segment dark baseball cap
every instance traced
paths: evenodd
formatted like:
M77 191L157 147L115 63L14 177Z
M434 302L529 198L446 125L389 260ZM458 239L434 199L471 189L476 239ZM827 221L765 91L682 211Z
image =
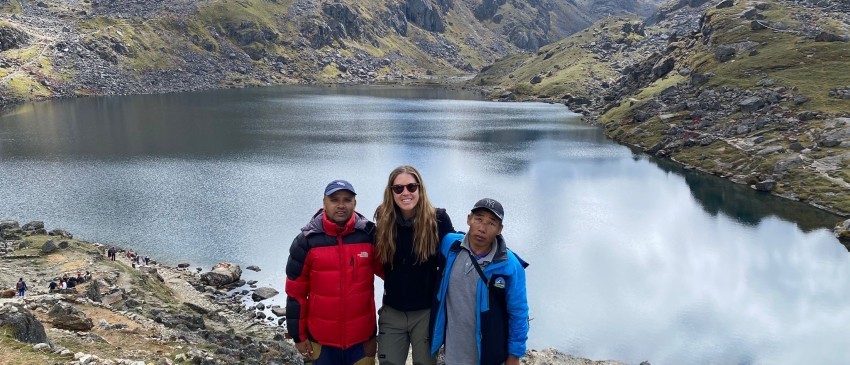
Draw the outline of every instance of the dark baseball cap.
M493 199L487 198L483 198L475 203L474 207L470 210L473 212L480 209L485 209L489 211L495 215L501 221L503 221L504 211L502 205L497 201Z
M352 185L348 181L339 179L340 180L335 180L331 182L326 186L324 195L329 196L336 192L340 190L347 190L351 192L356 195L356 193Z

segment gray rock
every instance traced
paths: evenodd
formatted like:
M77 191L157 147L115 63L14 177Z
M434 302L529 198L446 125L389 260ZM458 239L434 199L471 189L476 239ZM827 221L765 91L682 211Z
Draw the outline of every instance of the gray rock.
M715 54L715 58L720 62L725 62L735 57L736 51L735 47L725 46L721 46L716 49Z
M55 229L48 232L49 235L54 236L59 236L63 238L72 239L73 235L69 232L61 229Z
M41 249L42 252L46 253L50 253L55 251L58 247L55 242L56 241L50 240L48 240L48 241L44 243Z
M769 192L773 190L775 186L776 182L773 180L764 180L766 181L761 181L756 183L754 186L756 190L764 192Z
M203 319L200 315L178 314L174 315L162 312L157 314L153 321L160 323L169 328L175 328L182 325L191 330L206 329L206 327Z
M756 153L758 155L766 155L785 152L785 148L786 147L773 145L774 146L769 146L761 150Z
M44 223L43 221L31 221L20 228L24 231L34 231L39 229L43 229L45 228Z
M779 174L783 174L789 170L803 166L804 162L800 156L801 155L794 154L796 155L777 161L774 167L774 173Z
M271 298L275 296L280 293L278 291L272 288L267 287L263 287L255 290L252 294L252 299L256 302Z
M237 265L226 263L219 263L209 272L203 273L201 276L201 280L204 284L219 287L233 283L240 279L242 273L241 268Z
M56 303L48 313L48 316L52 318L52 322L55 328L78 331L90 331L94 326L93 321L89 318L81 311L72 306L61 303Z
M747 113L753 113L765 106L765 100L760 97L756 96L752 96L741 101L738 104L742 112Z
M23 305L15 303L7 303L0 307L0 327L11 328L11 335L18 341L28 343L46 343L48 340L43 324L34 316L30 310L26 309Z
M835 34L824 31L820 32L815 38L815 42L847 42L849 37Z
M284 307L278 306L274 306L271 308L271 312L275 315L279 317L286 317L286 308Z
M246 270L249 270L257 272L261 271L261 270L258 266L254 265L249 265L251 266L246 267Z

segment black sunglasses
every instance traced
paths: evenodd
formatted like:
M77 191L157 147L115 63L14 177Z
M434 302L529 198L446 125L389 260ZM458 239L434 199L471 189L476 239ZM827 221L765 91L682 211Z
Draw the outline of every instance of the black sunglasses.
M410 184L402 185L392 185L391 187L392 191L396 194L400 194L404 192L405 186L409 192L413 193L417 191L420 184L416 183L408 183Z

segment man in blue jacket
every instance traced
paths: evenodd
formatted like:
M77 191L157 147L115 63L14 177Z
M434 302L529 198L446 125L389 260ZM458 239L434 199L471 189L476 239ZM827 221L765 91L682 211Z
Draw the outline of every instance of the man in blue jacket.
M445 363L453 365L518 365L521 357L525 355L528 330L528 309L524 268L528 265L507 248L502 234L504 211L500 202L484 198L476 203L467 218L469 234L453 233L445 236L441 244L441 252L445 260L445 269L438 293L431 352L435 354L445 343Z

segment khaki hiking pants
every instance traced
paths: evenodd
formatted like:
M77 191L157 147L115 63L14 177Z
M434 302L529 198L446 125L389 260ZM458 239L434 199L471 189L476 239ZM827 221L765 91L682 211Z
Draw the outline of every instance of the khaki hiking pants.
M378 360L379 365L405 365L409 350L412 345L412 359L414 365L436 365L436 358L430 356L430 335L429 331L430 309L416 311L402 312L385 305L379 311Z

